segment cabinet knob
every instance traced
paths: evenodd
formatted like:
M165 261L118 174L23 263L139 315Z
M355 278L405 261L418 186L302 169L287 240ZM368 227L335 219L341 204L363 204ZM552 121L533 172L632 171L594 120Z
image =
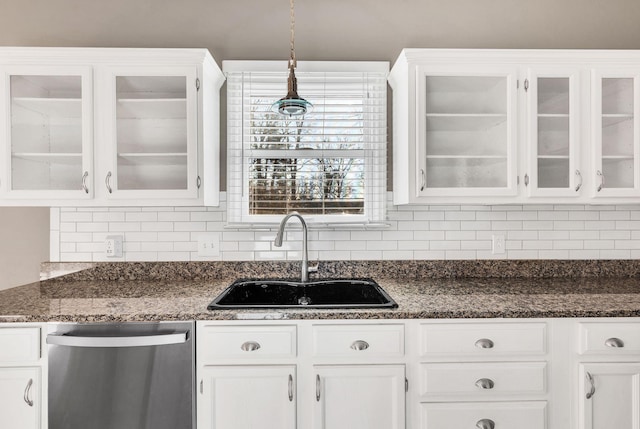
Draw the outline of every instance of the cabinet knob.
M611 338L610 338L605 341L605 345L608 347L615 348L620 348L624 347L624 341L618 338L613 337Z
M475 346L478 348L485 349L490 349L494 347L494 343L492 340L485 338L481 338L483 339L480 339L475 342Z
M494 384L493 380L486 378L481 378L476 381L475 384L478 388L485 390L489 390L493 388L495 384Z
M247 341L241 345L241 349L244 351L248 351L249 352L257 350L261 348L261 346L258 342L252 341Z
M494 429L495 427L495 423L493 420L489 419L480 419L476 424L476 428L481 429Z
M350 348L357 351L364 350L365 350L369 348L369 344L366 341L362 340L356 340L358 341L355 341L351 344Z

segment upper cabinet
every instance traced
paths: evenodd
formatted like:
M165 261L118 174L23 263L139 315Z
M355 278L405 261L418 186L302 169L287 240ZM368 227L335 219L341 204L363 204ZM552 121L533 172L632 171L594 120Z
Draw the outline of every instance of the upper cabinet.
M640 51L609 51L404 49L388 77L393 91L394 204L469 203L475 204L536 203L626 203L640 194L638 123L640 63Z
M0 143L0 205L90 206L111 205L219 205L219 92L224 76L209 53L202 49L153 49L1 48L0 67L4 83L0 91L2 127L6 137Z

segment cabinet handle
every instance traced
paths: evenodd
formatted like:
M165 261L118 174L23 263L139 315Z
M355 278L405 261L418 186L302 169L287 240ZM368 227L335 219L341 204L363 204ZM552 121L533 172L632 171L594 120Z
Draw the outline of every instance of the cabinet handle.
M290 373L289 375L288 380L288 397L290 402L294 401L293 400L293 377Z
M481 429L494 429L495 427L495 423L493 420L489 419L480 419L476 424L476 428Z
M24 401L29 405L27 406L33 407L34 403L32 399L29 398L32 385L33 385L33 379L29 379L29 380L26 386L23 397Z
M494 347L494 343L492 340L485 338L481 338L483 339L480 339L475 342L475 346L478 348L485 349L490 349Z
M596 174L600 177L600 184L597 189L597 192L600 192L604 186L605 184L605 178L602 172L598 170Z
M86 183L88 176L88 171L85 171L82 177L82 187L86 194L87 193L88 195L89 191L89 190Z
M476 387L477 387L484 390L489 390L493 388L494 384L493 380L486 378L480 378L482 379L478 379L475 383Z
M579 181L575 188L576 193L577 192L581 189L583 182L582 176L579 170L577 168L575 171L575 175L578 177Z
M112 175L111 171L109 171L106 176L105 180L105 184L109 193L111 194L112 193L112 189L110 185L110 179Z
M248 351L249 352L257 350L261 348L260 344L258 342L252 341L247 341L241 345L241 349L244 351Z
M200 384L200 393L203 394L203 379L201 379Z
M200 189L201 185L201 177L199 176L197 176L197 188Z
M316 401L318 402L320 401L321 393L321 383L319 374L317 374L316 377Z
M424 191L426 184L426 178L424 169L422 169L420 170L421 178L421 184L420 191Z
M586 372L586 377L590 384L590 390L586 395L586 399L591 399L595 393L596 392L595 383L592 375L588 372Z
M528 186L529 182L529 178L528 174L525 174L524 178L524 182L525 186Z
M366 341L362 340L356 340L358 341L355 341L351 344L350 348L357 351L364 350L365 350L369 348L369 344Z
M624 341L618 338L613 337L608 339L605 342L605 346L613 348L620 348L624 347Z

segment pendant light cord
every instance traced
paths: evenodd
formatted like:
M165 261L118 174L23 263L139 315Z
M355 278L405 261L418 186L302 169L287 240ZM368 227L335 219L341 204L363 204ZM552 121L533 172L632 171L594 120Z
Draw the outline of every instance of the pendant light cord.
M294 41L295 31L295 21L294 4L294 0L290 0L290 68L296 68L295 47Z

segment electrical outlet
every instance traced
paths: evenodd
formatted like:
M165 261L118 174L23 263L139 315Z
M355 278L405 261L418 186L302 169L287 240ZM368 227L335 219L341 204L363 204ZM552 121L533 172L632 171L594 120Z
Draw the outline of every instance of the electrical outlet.
M212 257L220 257L220 233L207 233L205 234L200 234L198 237L198 256L205 257L205 256Z
M105 255L108 257L119 258L123 256L123 235L112 235L106 237L105 242Z
M492 235L492 254L505 254L506 251L505 246L505 239L504 235Z

